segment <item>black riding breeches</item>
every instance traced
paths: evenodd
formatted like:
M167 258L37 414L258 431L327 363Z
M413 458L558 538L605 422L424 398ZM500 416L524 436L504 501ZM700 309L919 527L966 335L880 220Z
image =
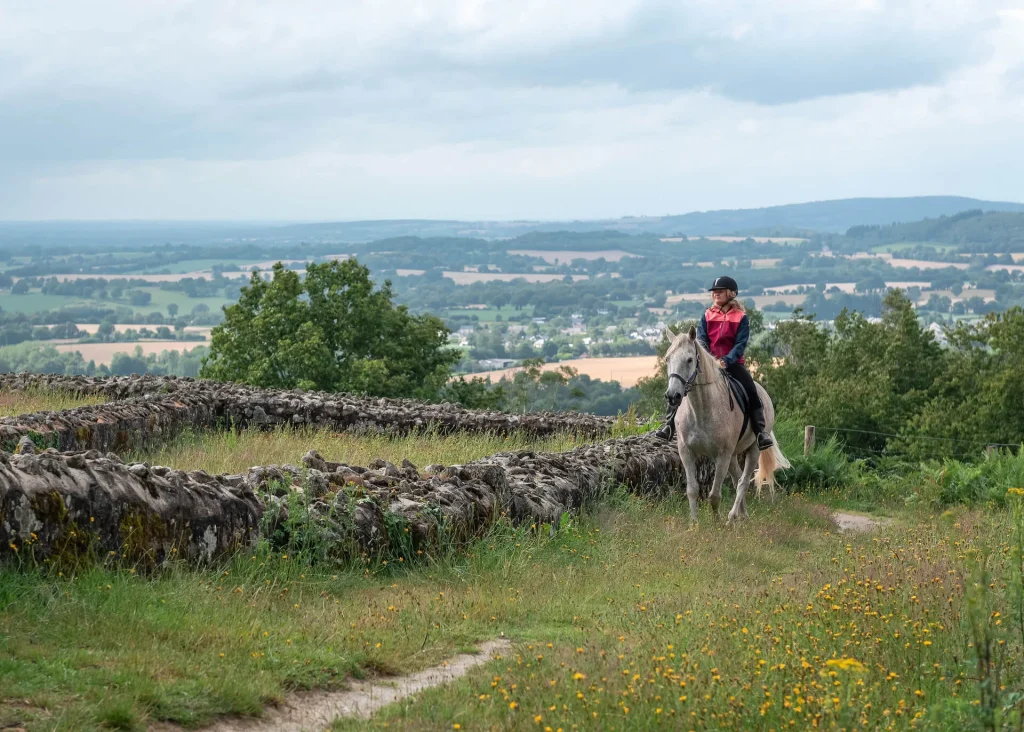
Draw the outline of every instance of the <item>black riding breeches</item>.
M758 410L763 408L755 383L745 365L739 363L735 363L725 368L727 372L742 385L747 395L750 413L754 413Z

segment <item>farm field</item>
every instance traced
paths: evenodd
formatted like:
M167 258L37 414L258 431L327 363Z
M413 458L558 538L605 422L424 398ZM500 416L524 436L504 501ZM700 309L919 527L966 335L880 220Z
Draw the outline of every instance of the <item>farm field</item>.
M950 267L961 270L966 270L970 266L966 263L956 262L939 262L927 260L920 260L896 258L889 258L888 263L895 268L916 268L922 270L934 270L945 269Z
M568 275L535 273L454 272L450 271L444 271L443 276L450 279L458 285L467 285L479 282L486 282L497 281L510 282L518 279L522 279L529 283L558 281L562 280ZM578 275L571 275L572 281L589 280L589 275Z
M573 359L543 365L542 370L553 370L562 366L568 366L575 369L580 373L604 381L618 381L623 388L634 386L640 378L653 375L657 365L657 356L636 356L632 357L620 357ZM490 378L493 383L503 378L511 378L518 369L513 368L471 374L472 378Z
M556 535L503 525L461 554L417 562L377 559L364 566L329 568L306 565L302 557L258 550L210 570L169 569L148 577L124 568L13 572L1 574L0 669L6 680L0 723L29 730L131 728L162 720L196 727L221 714L256 715L294 690L343 687L347 676L415 671L502 634L512 642L508 652L455 682L382 710L368 726L392 729L637 729L664 728L795 729L840 727L966 729L979 691L973 673L964 598L965 550L997 550L1010 529L1008 516L961 510L939 518L903 509L873 535L839 534L827 508L794 495L775 504L752 502L750 522L728 532L706 521L688 532L683 501L621 496L568 522ZM1009 581L1007 562L992 560L993 582ZM1018 679L1016 656L1008 650L1004 680ZM363 729L368 723L338 720L334 730ZM998 636L1017 649L1013 633Z
M769 305L773 305L780 302L790 307L798 305L804 302L806 295L802 294L781 294L777 295L762 295L749 298L754 301L757 308L762 309Z
M133 354L137 347L142 349L142 355L158 354L164 351L189 351L198 346L206 346L207 342L193 341L161 340L142 340L133 342L109 343L61 343L54 346L59 352L79 352L86 362L93 360L98 364L110 364L115 353L124 353Z
M212 312L216 312L226 305L233 304L234 300L221 297L207 297L189 298L184 292L164 290L154 287L144 288L152 295L150 305L140 306L133 306L123 301L103 300L61 295L45 295L37 290L21 295L12 294L8 291L0 292L0 307L6 312L31 314L68 307L84 305L103 308L126 307L145 315L157 312L167 315L166 308L171 303L177 304L182 314L190 313L195 306L201 304L206 305Z
M508 250L508 255L518 255L541 258L552 264L570 263L575 259L595 260L602 259L611 262L616 262L625 257L640 257L641 255L629 253L621 250L577 251L569 250Z
M150 324L115 323L115 332L122 332L131 329L138 330L142 328L147 328L152 330L159 326ZM208 338L213 326L185 326L184 331L186 333L204 335ZM91 335L96 334L100 324L96 323L79 323L75 326L81 331Z

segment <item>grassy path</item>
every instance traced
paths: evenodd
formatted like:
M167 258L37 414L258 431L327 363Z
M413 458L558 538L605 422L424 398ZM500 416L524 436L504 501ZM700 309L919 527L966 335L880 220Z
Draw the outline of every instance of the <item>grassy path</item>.
M461 681L384 709L369 724L392 729L704 729L803 729L820 726L908 729L914 719L930 728L965 729L975 712L960 570L969 546L991 544L998 554L1009 534L1006 515L906 516L870 535L839 535L823 509L792 497L773 507L754 503L750 523L730 531L706 524L689 532L683 504L623 497L552 536L528 530L501 529L460 559L414 568L381 564L329 571L311 569L293 556L248 555L217 571L173 571L148 579L129 570L92 570L74 577L20 573L0 574L0 723L42 729L140 728L157 719L196 727L223 713L253 715L295 689L342 687L347 676L417 671L503 633L514 641L510 653L475 670ZM1008 635L1004 681L1019 680L1020 641ZM341 720L336 729L358 729L367 723Z

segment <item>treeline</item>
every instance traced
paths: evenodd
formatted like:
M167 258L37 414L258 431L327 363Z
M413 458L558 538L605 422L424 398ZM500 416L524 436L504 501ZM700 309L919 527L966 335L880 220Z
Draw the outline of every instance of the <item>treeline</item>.
M949 347L940 347L930 331L921 326L910 302L897 290L884 298L881 322L869 322L862 314L846 312L836 317L833 328L826 330L800 312L765 336L749 353L761 380L782 412L819 428L819 433L836 435L855 455L868 457L903 456L917 459L941 457L978 458L988 445L1019 446L1024 440L1024 369L1019 368L1024 358L1024 310L1017 308L990 314L975 324L963 324L948 332Z
M0 347L0 373L16 373L25 372L72 375L79 374L98 376L141 374L173 375L195 377L199 375L203 360L208 354L208 348L199 345L188 351L165 351L158 354L143 355L141 346L126 346L126 352L114 354L110 365L97 363L93 360L86 362L79 351L60 352L53 345L24 344Z

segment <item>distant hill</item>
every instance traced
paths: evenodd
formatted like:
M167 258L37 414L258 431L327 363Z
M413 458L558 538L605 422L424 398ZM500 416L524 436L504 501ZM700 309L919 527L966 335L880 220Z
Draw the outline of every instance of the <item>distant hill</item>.
M405 219L287 224L248 222L176 222L142 221L79 222L71 221L35 222L0 222L0 251L19 252L32 247L86 249L96 246L131 249L140 245L179 244L204 245L300 243L361 243L409 236L496 239L510 239L530 233L570 232L579 233L608 231L635 234L699 236L703 235L806 236L815 232L841 233L854 226L885 226L950 216L970 210L1024 213L1024 204L948 196L900 198L856 198L783 205L765 208L706 211L679 215L626 217L617 219L547 221L476 221Z
M1024 203L987 201L964 197L944 196L899 198L856 198L783 205L758 209L746 209L700 212L662 218L658 226L673 228L683 234L713 234L731 231L746 233L761 229L787 227L828 232L842 232L855 225L883 225L949 216L969 210L1024 212Z
M845 237L833 237L832 246L850 250L866 250L873 246L904 242L921 246L936 245L949 245L961 253L1004 253L1024 251L1024 213L991 211L985 213L978 208L953 215L885 226L859 225L849 228Z
M708 211L660 217L647 216L600 220L543 221L498 221L392 220L299 224L281 228L280 233L311 240L367 241L400 236L441 236L495 238L511 238L530 232L570 231L577 232L612 230L630 233L679 234L690 236L734 234L769 235L791 235L810 230L825 232L843 232L855 225L883 225L949 216L969 210L1024 212L1023 203L987 201L965 197L945 196L926 196L901 198L855 198L792 204L763 208Z

